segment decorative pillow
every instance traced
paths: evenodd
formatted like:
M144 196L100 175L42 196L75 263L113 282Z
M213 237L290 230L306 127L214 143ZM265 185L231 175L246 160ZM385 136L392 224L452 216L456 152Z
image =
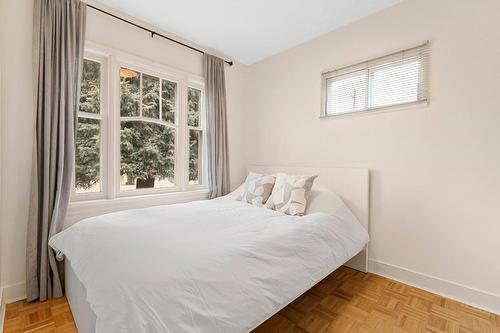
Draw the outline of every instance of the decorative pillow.
M334 192L328 189L316 185L312 187L312 188L307 199L307 207L305 213L307 215L313 213L323 212L324 213L336 213L338 209L344 206L343 200Z
M282 173L278 173L276 177L276 181L271 195L265 205L268 208L290 215L304 215L307 203L307 197L310 190L317 175L312 176L294 175L289 175Z
M275 181L276 177L273 175L264 175L250 172L247 177L244 185L244 189L242 194L240 200L250 203L257 206L263 206L268 199L272 191Z

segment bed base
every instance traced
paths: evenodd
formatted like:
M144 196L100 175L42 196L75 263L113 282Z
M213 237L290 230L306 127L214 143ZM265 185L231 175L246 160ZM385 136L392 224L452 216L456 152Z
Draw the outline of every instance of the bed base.
M96 316L87 300L86 295L87 294L85 286L80 281L76 275L69 261L65 259L65 291L68 302L79 333L95 333L96 329Z
M315 174L319 175L318 180L319 185L333 190L339 194L347 205L369 233L369 190L370 186L369 173L369 169L359 168L321 168L270 166L264 166L250 165L247 170L262 173L267 173L284 172L292 174ZM96 316L86 298L86 288L80 281L73 270L69 261L65 260L65 279L66 295L79 333L95 333L96 329ZM368 245L344 265L351 268L364 272L368 272ZM288 302L271 314L256 326L257 327L289 304ZM339 267L335 267L325 278Z

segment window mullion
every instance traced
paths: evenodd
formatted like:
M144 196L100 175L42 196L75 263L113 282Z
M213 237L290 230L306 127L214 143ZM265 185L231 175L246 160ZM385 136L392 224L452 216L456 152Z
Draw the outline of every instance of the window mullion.
M205 107L205 90L203 89L200 95L200 122L202 143L201 146L202 153L201 154L199 170L200 170L200 184L208 185L208 171L205 166L208 164L207 151L207 134L206 130L207 122L207 115Z
M162 120L163 118L163 113L162 106L163 108L162 93L162 79L160 76L159 81L159 120Z
M372 81L371 72L369 68L368 68L366 72L367 78L366 90L365 97L365 109L370 109L372 106Z
M164 126L171 128L176 128L176 125L169 122L163 121L165 120L160 120L155 118L143 117L134 117L130 116L132 117L119 117L119 120L122 121L140 121L158 124Z
M102 114L97 114L93 113L83 112L79 111L77 114L78 117L82 118L91 119L102 120L103 117Z
M179 153L179 160L177 164L179 172L179 176L180 184L182 191L185 191L187 187L189 179L189 149L188 145L189 141L189 130L187 125L188 115L188 103L187 84L184 80L179 86L180 111L179 114L179 144L176 148Z
M141 71L140 75L140 79L139 96L140 96L139 101L139 116L142 117L143 113L142 107L143 105L143 74Z
M119 190L119 183L117 180L120 170L119 162L120 158L120 130L119 132L120 124L120 75L119 76L120 67L115 62L114 56L110 58L112 65L111 65L109 84L110 88L108 114L108 131L109 129L108 140L108 199L115 199Z

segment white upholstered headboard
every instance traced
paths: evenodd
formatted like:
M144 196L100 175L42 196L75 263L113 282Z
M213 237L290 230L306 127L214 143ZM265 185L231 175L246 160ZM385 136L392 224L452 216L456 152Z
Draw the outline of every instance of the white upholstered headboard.
M369 188L370 184L369 179L369 170L365 168L346 168L324 167L296 167L274 166L267 166L249 165L246 170L264 174L270 174L278 172L282 172L290 174L315 175L319 175L314 184L334 191L339 195L369 233ZM361 252L344 265L360 271L368 272L368 245Z

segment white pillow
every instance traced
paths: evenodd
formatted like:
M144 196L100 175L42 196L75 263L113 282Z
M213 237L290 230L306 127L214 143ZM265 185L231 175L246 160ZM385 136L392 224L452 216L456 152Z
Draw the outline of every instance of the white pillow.
M275 183L276 177L275 175L268 175L258 174L253 172L249 172L245 182L243 191L240 197L236 199L258 206L263 206L266 202L271 194L273 188Z
M241 198L243 194L245 186L245 182L244 182L234 190L225 196L234 200L241 200Z
M318 186L314 186L311 190L308 197L308 202L305 213L306 215L308 214L321 212L328 213L334 213L341 207L345 205L342 199L334 192L328 189Z
M304 215L306 209L309 191L311 190L314 181L317 177L317 175L310 176L308 175L290 175L283 173L277 173L274 187L270 196L265 205L265 207L271 209L287 214L287 215L298 216Z

